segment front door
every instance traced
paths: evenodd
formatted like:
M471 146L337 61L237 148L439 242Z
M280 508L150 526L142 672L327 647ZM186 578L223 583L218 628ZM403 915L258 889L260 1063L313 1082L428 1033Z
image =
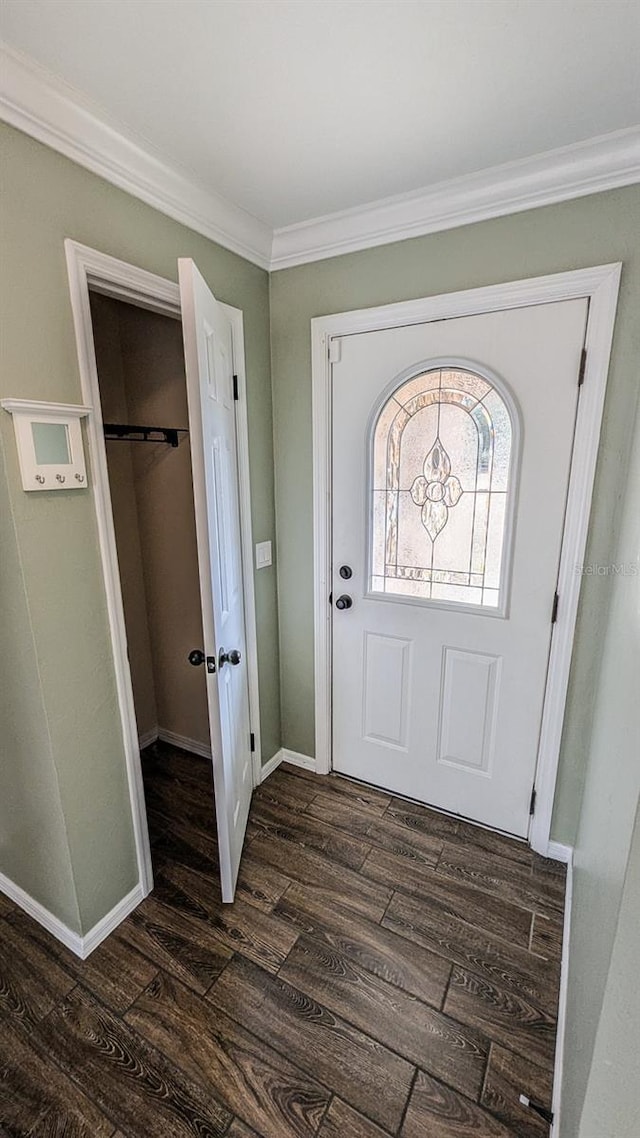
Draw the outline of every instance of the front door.
M527 836L542 712L578 396L578 377L587 319L587 300L571 300L341 337L339 360L332 367L333 651L333 768L340 772L515 835Z
M223 902L233 901L252 792L249 702L245 634L233 375L233 348L231 324L191 259L179 260L179 274L185 354L203 628L222 895Z

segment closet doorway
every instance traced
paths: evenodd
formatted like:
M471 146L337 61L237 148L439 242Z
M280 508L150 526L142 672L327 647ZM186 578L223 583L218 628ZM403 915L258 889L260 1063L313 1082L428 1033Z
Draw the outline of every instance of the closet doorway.
M207 788L199 807L212 841L216 832L222 901L233 901L250 802L260 756L257 723L257 670L250 523L242 313L217 303L191 260L179 261L180 287L68 240L66 248L84 399L92 411L88 418L89 452L123 726L142 896L154 887L145 794L154 795L153 778L167 772L167 746L182 752L168 767L188 776L192 762L196 785ZM182 794L175 784L175 807L179 824ZM161 809L173 809L171 789ZM143 783L141 753L145 755Z

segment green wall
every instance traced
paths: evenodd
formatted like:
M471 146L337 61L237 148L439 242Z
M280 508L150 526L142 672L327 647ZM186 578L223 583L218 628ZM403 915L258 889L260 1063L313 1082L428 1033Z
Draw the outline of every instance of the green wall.
M9 807L10 817L1 849L1 870L75 930L85 932L133 887L137 879L121 732L92 497L89 493L26 494L21 490L11 418L2 411L0 425L6 456L6 478L0 474L5 502L2 515L3 565L3 634L11 639L2 659L2 696L8 704L0 757L0 800ZM156 211L12 128L0 125L0 143L3 172L2 223L2 326L0 395L77 403L81 397L63 242L66 236L175 281L178 256L193 256L218 299L243 309L245 325L254 542L274 538L272 402L270 381L268 276L264 271ZM256 575L263 760L269 759L280 747L275 570L266 570Z
M637 386L638 312L640 308L640 186L629 188L280 271L271 276L271 321L276 471L276 497L279 595L287 601L280 606L280 646L283 747L314 754L312 503L312 434L310 326L311 317L621 260L624 266L587 559L606 561L613 546L631 430L629 411ZM597 671L594 648L605 626L610 590L600 579L584 578L553 826L553 837L572 845L576 834Z
M632 1007L638 1008L638 930L640 926L640 897L637 880L640 851L640 826L633 837L640 784L640 411L639 404L631 459L621 485L621 523L619 536L602 563L618 566L621 572L611 577L600 577L598 588L611 594L605 633L592 647L598 668L591 733L586 752L586 776L574 855L574 887L568 981L567 1030L563 1083L562 1138L598 1138L607 1134L620 1138L632 1131L614 1125L614 1116L639 1119L637 1107L631 1112L637 1089L630 1072L638 1063L640 1041L638 1017L632 1025ZM609 1128L597 1129L607 1103L611 1109ZM628 1073L625 1093L617 1100L614 1088L622 1086L624 1070ZM634 400L629 398L628 415L633 425ZM638 388L638 355L636 351L636 393Z
M0 654L0 869L11 881L18 882L31 896L48 902L48 906L68 926L79 928L79 915L61 799L44 705L29 604L5 472L4 448L0 436L0 627L2 631L2 650Z
M638 1059L640 1055L640 987L638 983L638 933L640 909L640 809L637 817L621 902L594 1050L589 1080L580 1123L579 1138L601 1138L609 1134L619 1138L637 1138L639 1117L638 1102Z

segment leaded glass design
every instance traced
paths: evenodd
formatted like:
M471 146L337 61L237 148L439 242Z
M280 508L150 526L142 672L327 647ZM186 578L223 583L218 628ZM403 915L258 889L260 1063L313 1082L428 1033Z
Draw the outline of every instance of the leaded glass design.
M459 368L429 370L403 383L385 403L376 421L373 443L373 511L370 591L495 608L500 604L501 578L512 448L512 421L507 405L499 392L486 378Z

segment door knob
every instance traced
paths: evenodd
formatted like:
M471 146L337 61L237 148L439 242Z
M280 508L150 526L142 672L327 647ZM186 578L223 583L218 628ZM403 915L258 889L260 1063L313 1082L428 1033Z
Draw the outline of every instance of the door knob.
M226 653L224 649L220 649L218 664L220 669L224 666L225 663L235 666L239 664L241 660L241 653L236 648Z
M347 580L352 577L352 570L350 566L346 565L342 565L339 570L339 574L341 578Z
M206 656L201 650L195 649L189 653L188 658L189 663L194 667L199 666L206 661L207 671L212 674L216 672L216 663L214 657Z
M345 610L351 608L353 603L352 599L348 594L343 594L336 600L335 605L338 610Z

